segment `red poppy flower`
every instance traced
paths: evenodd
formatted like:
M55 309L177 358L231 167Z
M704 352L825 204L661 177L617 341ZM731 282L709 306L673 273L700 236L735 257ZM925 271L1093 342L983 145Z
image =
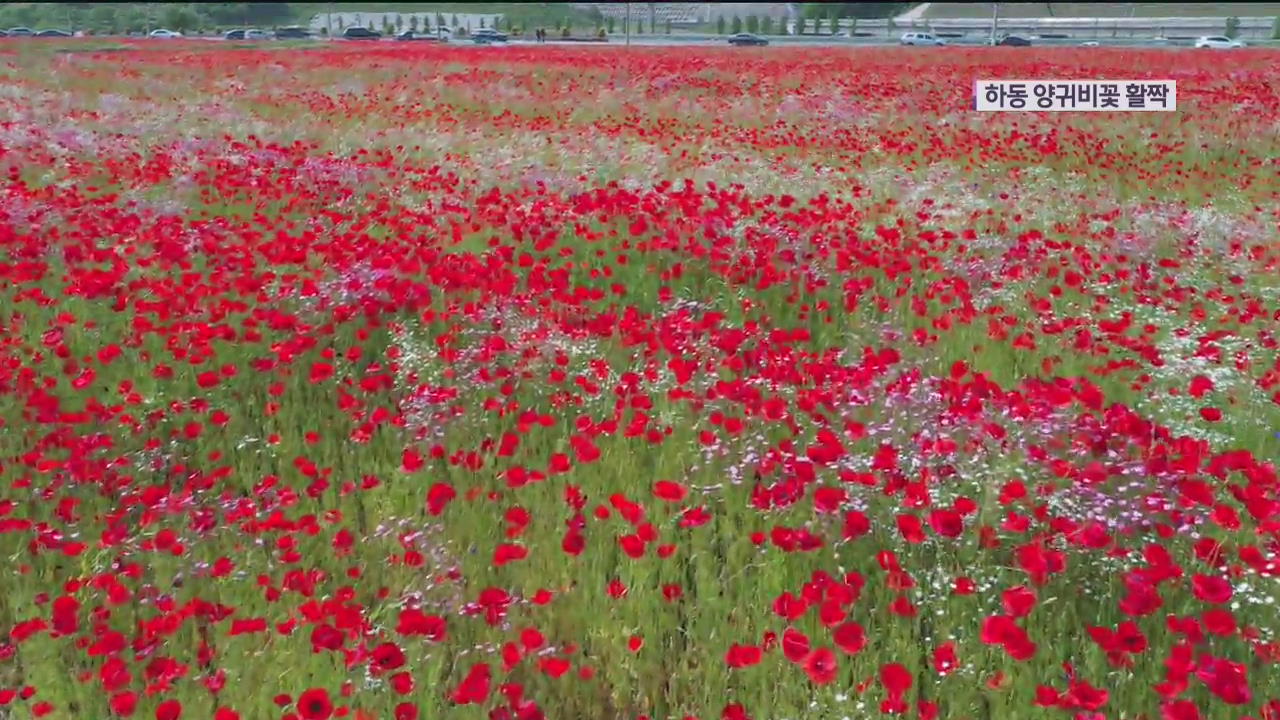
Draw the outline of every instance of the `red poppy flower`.
M838 671L838 663L836 655L830 648L820 647L809 653L803 662L804 669L810 680L815 684L823 685L834 681Z
M304 720L326 720L333 715L333 706L327 691L321 688L312 688L301 693L296 702L297 713Z

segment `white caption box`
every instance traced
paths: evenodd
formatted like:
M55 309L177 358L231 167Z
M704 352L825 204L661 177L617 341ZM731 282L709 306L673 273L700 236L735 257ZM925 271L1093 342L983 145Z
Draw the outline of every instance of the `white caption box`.
M1176 110L1176 80L1041 80L980 80L975 83L974 108L978 111L1068 112L1072 111L1125 112L1170 112Z

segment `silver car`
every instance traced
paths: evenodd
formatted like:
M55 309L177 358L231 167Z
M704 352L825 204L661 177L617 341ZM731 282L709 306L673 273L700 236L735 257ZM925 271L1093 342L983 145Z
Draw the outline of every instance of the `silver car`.
M903 35L900 40L900 44L904 46L945 46L947 42L931 33L925 32L908 32Z

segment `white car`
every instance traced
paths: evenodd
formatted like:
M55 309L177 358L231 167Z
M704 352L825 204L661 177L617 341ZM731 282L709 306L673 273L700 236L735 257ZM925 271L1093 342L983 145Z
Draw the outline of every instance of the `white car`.
M149 32L149 37L154 38L162 38L166 39L173 38L179 38L183 37L182 33L165 29L157 29Z
M909 32L904 34L900 40L900 44L906 46L945 46L946 42L931 33L917 32Z
M269 32L257 29L250 29L245 31L244 36L244 40L264 40L271 39L272 35Z
M1246 47L1243 42L1223 36L1201 36L1195 42L1195 48L1222 49L1233 49Z

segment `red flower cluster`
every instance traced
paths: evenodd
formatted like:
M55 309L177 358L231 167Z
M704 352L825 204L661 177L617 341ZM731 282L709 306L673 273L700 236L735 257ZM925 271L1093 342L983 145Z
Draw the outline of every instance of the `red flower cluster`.
M1280 486L1275 465L1280 414L1280 217L1274 158L1280 64L1271 50L1216 56L1114 50L777 51L509 48L501 54L408 43L279 52L179 42L52 55L0 46L14 72L0 124L0 544L8 563L0 601L0 716L178 718L424 718L471 712L496 720L902 714L921 717L1280 718ZM982 114L967 111L974 78L1134 76L1135 68L1180 82L1179 114Z

